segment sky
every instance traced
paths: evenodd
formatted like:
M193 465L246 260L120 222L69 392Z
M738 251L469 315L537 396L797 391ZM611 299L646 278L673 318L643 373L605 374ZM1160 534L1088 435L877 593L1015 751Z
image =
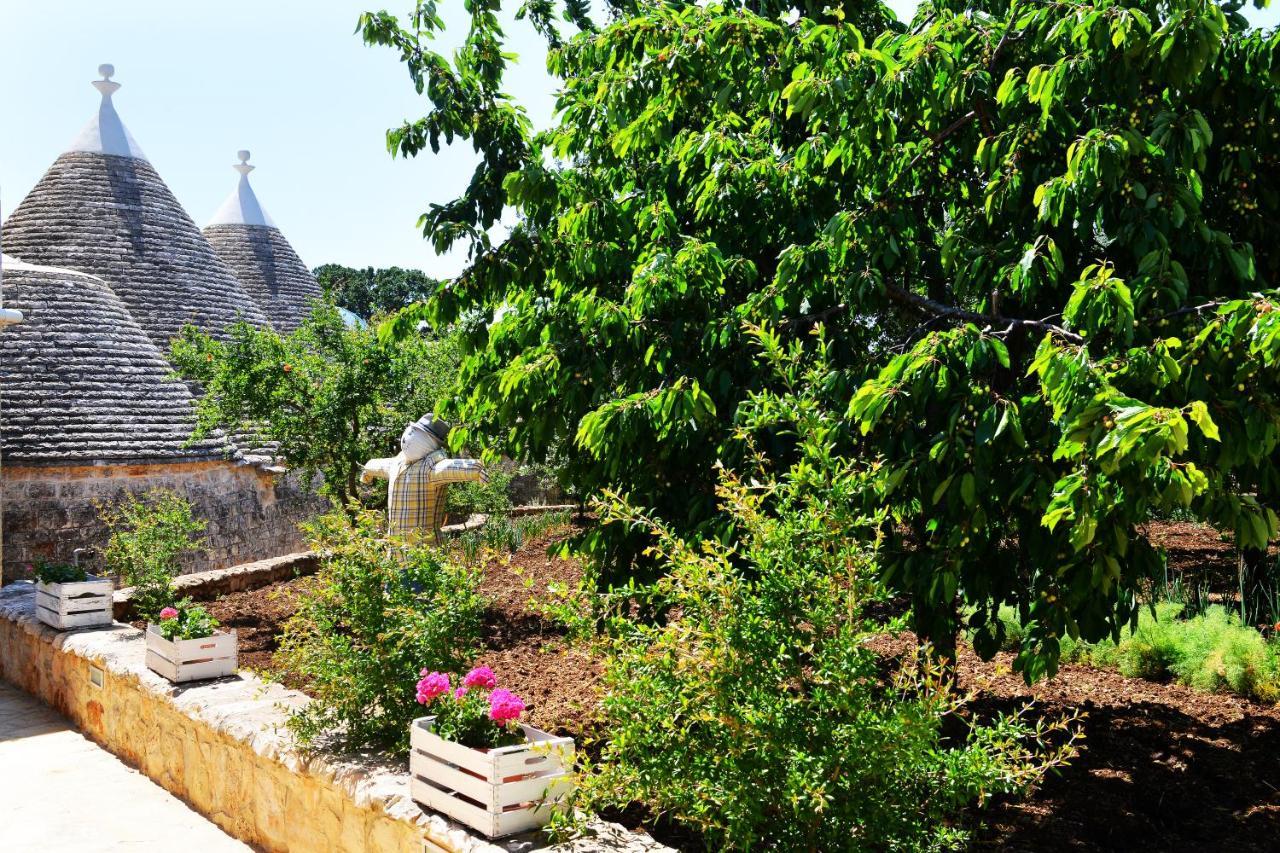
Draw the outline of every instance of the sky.
M442 278L455 274L466 261L460 252L436 257L415 223L432 202L445 202L460 194L475 158L465 144L409 160L392 158L385 146L385 129L426 114L430 102L417 95L394 51L364 45L354 30L361 11L380 8L407 14L413 0L219 0L215 3L151 0L0 0L0 218L9 214L95 112L100 98L90 84L100 63L114 63L121 90L113 97L118 112L154 167L199 226L203 226L235 186L236 150L248 148L257 169L251 178L260 201L307 264L417 267ZM545 72L545 48L526 22L507 22L518 64L508 75L508 87L540 128L552 121L554 82ZM450 30L440 41L446 49L460 42L465 21L462 0L442 0L440 5ZM1264 27L1280 23L1280 10L1249 15ZM889 0L899 15L909 15L916 0Z

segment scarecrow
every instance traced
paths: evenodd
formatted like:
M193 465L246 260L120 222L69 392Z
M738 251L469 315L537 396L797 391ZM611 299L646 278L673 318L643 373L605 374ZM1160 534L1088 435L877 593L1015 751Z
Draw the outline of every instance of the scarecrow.
M444 445L451 427L431 413L406 427L401 438L401 452L394 457L372 459L363 466L362 481L368 483L375 478L388 479L388 516L390 534L417 541L428 532L438 543L445 514L445 501L448 485L455 482L472 481L487 482L487 472L478 460L449 457Z

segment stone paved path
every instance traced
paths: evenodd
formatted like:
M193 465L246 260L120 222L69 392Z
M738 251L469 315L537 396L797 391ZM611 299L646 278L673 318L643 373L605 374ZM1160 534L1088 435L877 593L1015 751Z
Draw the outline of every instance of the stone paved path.
M80 734L64 718L12 685L0 680L0 851L11 853L96 853L115 850L142 853L182 850L204 853L246 853L252 849L227 835L175 797Z

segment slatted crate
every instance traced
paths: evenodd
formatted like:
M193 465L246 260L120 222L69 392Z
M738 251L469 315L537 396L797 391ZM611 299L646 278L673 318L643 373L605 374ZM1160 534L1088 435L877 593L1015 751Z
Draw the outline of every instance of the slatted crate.
M101 578L90 575L84 582L50 583L36 582L36 614L39 621L61 630L109 625L113 622L113 582L108 578Z
M175 683L223 677L235 673L238 661L238 649L236 631L219 631L210 637L172 641L165 639L156 625L148 625L146 636L146 663L148 668Z
M530 726L522 726L527 743L480 751L442 738L433 732L434 716L416 719L411 728L411 794L416 801L494 839L545 825L572 787L574 743L571 737L556 737Z

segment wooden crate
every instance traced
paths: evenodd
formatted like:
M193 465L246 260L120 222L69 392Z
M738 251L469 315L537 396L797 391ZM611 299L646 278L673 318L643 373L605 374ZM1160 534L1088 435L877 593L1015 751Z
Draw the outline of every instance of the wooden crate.
M164 638L157 625L148 625L146 636L146 664L150 669L171 681L177 683L222 677L233 674L237 667L238 648L235 630L228 632L219 631L210 637L171 641Z
M412 723L410 767L412 796L417 802L493 838L509 835L545 825L572 787L574 743L571 737L556 737L529 726L522 726L528 742L482 752L442 738L432 731L435 717L422 717Z
M48 584L41 582L36 583L36 613L38 620L59 630L109 625L113 622L113 582L108 578L101 578L90 575L86 581Z

